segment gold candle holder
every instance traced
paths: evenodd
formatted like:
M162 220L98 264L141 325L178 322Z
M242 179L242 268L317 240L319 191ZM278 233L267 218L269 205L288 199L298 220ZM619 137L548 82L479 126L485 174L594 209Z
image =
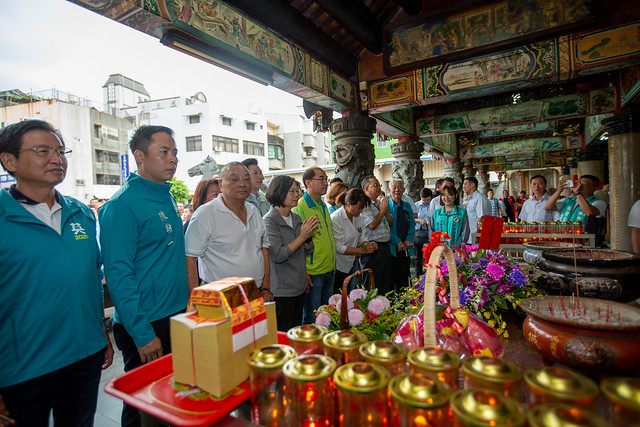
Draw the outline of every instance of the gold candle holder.
M373 341L362 344L359 348L360 355L365 362L373 363L386 367L392 377L405 373L406 369L406 355L404 347L398 344L388 341Z
M413 373L393 377L388 385L391 397L391 425L396 426L416 427L429 426L443 426L451 424L452 416L449 404L452 389L447 384L419 373Z
M362 332L351 330L342 330L329 333L323 337L323 342L325 349L325 354L330 357L336 360L338 367L344 364L362 361L361 360L359 349L360 345L361 345L369 340Z
M470 357L461 363L465 379L464 384L465 389L471 389L480 388L497 391L508 397L512 397L518 400L521 398L520 387L522 376L522 371L515 363L498 358L483 356Z
M409 352L407 357L413 373L421 373L427 376L448 384L454 392L459 389L459 369L461 362L458 354L454 352L437 348L418 348Z
M337 425L344 426L372 427L376 426L385 427L390 425L389 400L389 394L387 386L390 378L389 372L383 366L362 362L344 364L336 370L334 377L337 390L338 408Z
M560 403L574 405L581 407L593 405L597 402L598 394L598 387L596 383L585 376L566 369L553 367L546 367L538 369L530 369L525 372L524 378L530 390L529 397L529 403L530 407L542 404Z
M323 337L328 333L328 329L324 326L313 324L309 324L292 328L287 332L287 336L292 346L298 355L311 354L324 354L324 347L322 341Z
M640 378L612 377L604 380L600 383L600 389L610 404L607 407L608 411L607 416L615 425L620 425L634 423L638 423L640 419Z
M309 426L333 426L335 419L334 384L332 376L336 368L336 361L327 356L311 354L297 357L287 362L283 368L285 379L287 412L286 417L286 425L290 426L294 425Z
M525 425L526 419L524 410L514 399L504 396L502 393L490 390L478 389L470 390L459 390L452 395L450 403L454 415L453 420L453 425L457 427L483 427L487 426L498 427L504 426L517 427Z
M274 344L254 350L247 357L247 361L250 367L252 421L257 424L268 426L274 426L285 425L286 410L285 393L282 368L285 363L295 357L295 352L292 347L278 344Z
M527 420L530 427L548 427L552 426L563 427L563 426L570 427L574 426L587 427L606 427L611 425L601 417L585 409L574 406L563 404L544 404L534 407L527 415Z

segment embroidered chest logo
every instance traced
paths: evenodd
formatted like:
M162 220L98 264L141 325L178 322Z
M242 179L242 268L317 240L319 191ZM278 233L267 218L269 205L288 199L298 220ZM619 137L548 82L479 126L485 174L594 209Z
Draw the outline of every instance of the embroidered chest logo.
M173 230L172 226L169 222L169 220L165 213L159 210L158 215L159 217L163 223L165 227L166 232L169 234L169 241L168 246L172 244L173 244L173 234L172 236Z
M75 240L81 240L88 239L89 236L86 233L84 229L80 223L71 223L70 222L71 230L74 234Z

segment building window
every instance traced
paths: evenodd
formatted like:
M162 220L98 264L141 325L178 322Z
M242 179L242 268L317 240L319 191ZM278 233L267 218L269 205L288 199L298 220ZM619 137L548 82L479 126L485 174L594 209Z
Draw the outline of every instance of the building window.
M119 164L119 158L120 154L117 152L110 151L98 149L95 149L95 154L96 162L102 163Z
M119 175L101 174L96 174L96 184L101 185L119 185L121 184Z
M255 123L251 122L245 122L246 129L252 131L256 130L255 129Z
M99 138L103 137L102 136L102 126L98 124L94 124L94 137Z
M188 116L189 122L189 124L195 124L200 123L200 114L195 114L197 115L190 115Z
M284 153L283 152L283 147L278 145L269 145L268 150L268 158L270 159L283 160Z
M224 116L221 116L222 125L227 126L232 126L232 118Z
M198 151L202 151L202 138L201 134L196 136L192 136L186 137L186 150L187 152Z
M257 156L264 156L264 143L261 143L249 141L243 141L243 153L245 154Z
M239 151L239 143L238 139L223 137L214 135L212 136L213 150L216 151L220 151L238 153Z
M109 83L107 87L107 94L108 102L114 102L115 100L115 86L113 83Z

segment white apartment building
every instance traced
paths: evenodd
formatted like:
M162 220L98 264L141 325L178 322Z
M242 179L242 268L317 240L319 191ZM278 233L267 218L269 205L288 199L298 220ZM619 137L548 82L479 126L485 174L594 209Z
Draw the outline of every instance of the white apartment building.
M103 99L105 103L104 110L110 114L125 118L123 109L136 106L140 102L144 102L149 100L150 96L143 84L129 78L120 74L111 74L103 86Z
M269 168L267 138L267 120L260 110L255 112L235 110L218 103L209 103L203 93L199 92L190 98L176 97L160 99L154 99L138 103L135 107L124 108L124 114L135 119L136 126L147 125L164 125L174 130L174 137L178 151L179 162L176 174L176 179L183 181L192 193L202 177L201 175L189 177L188 170L202 162L208 156L212 157L220 167L232 161L241 161L249 157L255 157L260 167L266 172Z
M302 106L298 106L298 113L289 113L267 112L266 116L269 122L277 125L277 135L284 140L284 169L296 169L333 164L331 152L331 137L329 132L318 132L314 131L312 119L307 119L304 113Z
M71 196L87 204L93 198L108 199L118 190L128 173L129 156L127 156L129 133L133 126L127 120L110 115L88 106L88 102L58 91L51 91L49 96L34 97L34 101L23 100L19 103L8 103L0 109L0 127L29 119L40 119L50 123L61 132L66 145L74 152L68 161L68 167L65 180L56 187L63 194ZM13 178L0 168L0 181L4 187L14 182ZM76 102L69 102L75 98Z

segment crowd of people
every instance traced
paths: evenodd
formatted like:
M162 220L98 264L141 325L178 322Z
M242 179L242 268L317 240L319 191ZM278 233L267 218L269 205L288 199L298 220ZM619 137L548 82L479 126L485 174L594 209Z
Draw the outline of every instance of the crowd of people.
M604 216L608 204L595 196L599 178L585 174L572 188L572 197L560 198L568 183L560 181L551 195L546 191L547 179L539 174L530 179L531 197L504 192L501 199L494 198L493 189L485 196L479 192L477 178L464 178L464 199L450 177L437 180L434 191L424 188L417 203L406 196L402 178L391 179L386 196L376 176L366 176L355 189L337 180L330 187L326 172L318 166L305 170L301 183L286 175L275 176L263 194L263 175L256 159L227 163L216 177L199 182L190 205L178 205L170 192L169 180L175 175L178 153L171 129L161 126L139 126L129 144L138 169L107 203L88 206L55 190L64 179L70 152L59 132L45 121L29 120L5 127L0 134L0 162L17 181L9 190L0 191L0 249L5 254L0 260L0 398L0 423L15 421L18 425L47 425L51 411L56 425L90 425L96 408L100 371L111 365L114 353L104 321L103 280L114 303L113 336L128 371L171 352L169 318L186 309L190 291L200 285L230 276L254 277L265 301L276 301L278 330L315 322L315 311L342 287L345 278L356 270L369 268L380 293L394 292L410 284L410 258L416 254L415 274L423 274L422 248L434 232L447 232L454 247L470 242L484 216L526 221L586 221ZM640 200L629 215L634 252L640 252ZM138 411L126 405L122 413L122 426L140 425Z

